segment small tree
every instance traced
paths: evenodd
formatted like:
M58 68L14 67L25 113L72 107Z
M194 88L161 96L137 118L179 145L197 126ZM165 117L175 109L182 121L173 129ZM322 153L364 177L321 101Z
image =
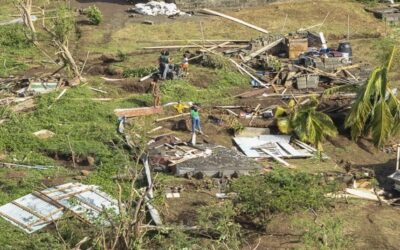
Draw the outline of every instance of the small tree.
M346 119L345 124L346 127L351 129L351 136L353 140L356 140L359 136L371 134L374 144L379 147L384 145L385 142L392 136L396 134L400 131L400 103L390 86L388 75L393 63L396 52L394 47L388 61L385 65L376 68L370 75L368 80L358 91L357 98L350 111Z
M103 16L100 10L95 6L89 6L85 11L86 14L89 19L90 22L95 25L99 25L102 21L103 20Z
M59 51L56 53L59 57L63 63L63 67L69 67L73 74L73 76L81 80L81 74L76 62L69 49L69 40L71 36L75 30L75 20L74 15L71 10L66 7L60 7L56 13L56 17L51 19L48 24L43 23L43 28L50 34L52 41L54 45Z

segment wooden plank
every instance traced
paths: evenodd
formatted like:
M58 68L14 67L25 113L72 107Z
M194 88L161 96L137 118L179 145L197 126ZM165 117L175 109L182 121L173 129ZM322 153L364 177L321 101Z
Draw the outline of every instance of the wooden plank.
M168 40L156 40L158 41L150 40L138 40L137 43L149 43L166 42L203 42L203 40L197 39L190 39L184 40L180 39L172 39ZM244 40L226 39L206 39L205 42L223 42L242 43L247 43L250 41L248 40Z
M248 62L249 61L253 58L267 51L276 46L285 40L283 39L285 38L281 38L277 40L271 43L270 43L262 48L252 53L248 56L244 57L244 62Z
M156 122L158 122L168 120L177 118L185 116L190 115L190 113L184 113L182 114L177 115L161 118L156 120Z
M257 89L249 91L239 94L233 97L247 98L259 95L261 95L266 92L266 89L264 88L260 88L262 89Z
M54 199L46 194L40 191L34 191L36 192L32 192L31 194L45 201L58 208L63 208L63 210L68 210L70 211L77 216L77 218L86 223L90 224L90 222L85 218L79 214L75 212L68 207L62 204L58 201Z
M249 123L249 125L250 127L255 117L258 115L261 104L258 104L256 107L254 112Z
M64 191L61 192L65 193L65 195L61 195L54 197L50 197L53 199L57 201L59 201L63 199L68 198L74 197L78 194L84 193L85 192L92 191L93 188L91 186L90 188L86 188L81 190L69 193Z
M39 218L45 222L47 222L47 218L43 215L34 210L19 203L15 201L12 201L11 203L16 206L30 213Z
M163 107L161 106L157 107L142 107L138 108L122 109L115 109L114 111L115 115L122 117L123 116L128 117L126 118L133 117L144 116L162 113L163 111Z
M48 219L55 214L65 209L63 208L59 208L50 213L44 216L46 219L45 223L46 222L48 222L47 219ZM43 220L40 219L40 220L35 221L29 224L29 226L33 226L39 223L43 223ZM52 221L54 221L53 219Z
M261 148L262 151L273 158L275 160L284 165L288 167L291 166L290 164L277 156L268 151L268 150Z
M192 48L204 48L202 47L209 48L214 48L215 50L215 46L217 46L216 48L220 47L233 48L244 48L248 46L246 45L228 45L229 42L226 42L226 45L221 46L213 45L203 45L205 46L197 45L175 45L157 46L144 47L142 48L146 50L161 49L173 49Z
M230 109L226 109L228 113L229 113L237 117L239 117L239 115L231 110Z
M270 34L268 33L270 32L264 29L254 25L246 22L237 18L232 17L221 13L216 11L214 11L207 9L203 9L202 11L206 13L222 17L232 21L236 22L245 26L256 30L266 34Z
M229 58L229 59L237 68L241 70L249 76L258 83L261 85L259 86L267 87L267 85L262 82L257 78L254 76L240 65L235 61L233 59Z
M4 217L20 226L29 230L32 231L32 227L21 222L6 214L0 211L0 215Z

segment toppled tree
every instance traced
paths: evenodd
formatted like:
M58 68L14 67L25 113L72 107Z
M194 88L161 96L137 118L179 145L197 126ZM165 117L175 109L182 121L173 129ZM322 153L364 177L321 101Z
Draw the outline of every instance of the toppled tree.
M386 64L375 69L370 75L368 80L358 91L356 100L351 109L346 119L345 125L347 128L351 128L351 136L353 140L355 140L362 135L372 135L372 139L375 145L379 147L383 146L391 136L398 134L400 130L400 103L390 85L390 82L388 76L396 54L396 50L394 47Z
M314 99L303 105L299 104L296 104L294 100L290 101L287 109L280 107L277 108L275 116L277 119L277 124L280 131L285 134L295 133L302 141L308 142L316 146L318 151L322 153L322 141L328 136L337 136L337 130L331 118L327 115L321 112L317 111L318 101Z
M71 36L75 30L75 22L74 15L71 10L66 7L60 7L56 13L55 18L50 18L49 24L43 23L43 27L51 37L52 42L55 47L58 51L56 54L63 63L62 68L67 67L69 68L73 75L73 77L80 81L82 80L81 73L69 49L69 40Z

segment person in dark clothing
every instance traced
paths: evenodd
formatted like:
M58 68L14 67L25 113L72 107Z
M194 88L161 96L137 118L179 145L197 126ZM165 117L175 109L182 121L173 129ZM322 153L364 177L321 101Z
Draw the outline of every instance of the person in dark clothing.
M163 50L159 58L159 70L161 75L164 80L166 79L169 68L170 60L169 56L169 52L165 50Z

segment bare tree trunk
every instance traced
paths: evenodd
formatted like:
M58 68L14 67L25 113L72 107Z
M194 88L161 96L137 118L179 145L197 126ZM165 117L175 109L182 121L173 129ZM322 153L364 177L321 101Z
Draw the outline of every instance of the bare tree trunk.
M21 0L16 4L21 13L22 21L23 19L24 24L29 30L30 35L28 35L26 34L28 39L34 42L36 41L36 29L34 25L31 17L32 9L32 0Z

